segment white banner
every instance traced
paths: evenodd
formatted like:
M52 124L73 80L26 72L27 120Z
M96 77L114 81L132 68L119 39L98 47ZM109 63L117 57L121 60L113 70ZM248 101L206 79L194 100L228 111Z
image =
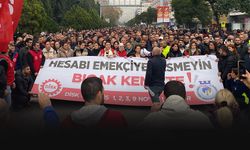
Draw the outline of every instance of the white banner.
M149 106L152 104L148 93L144 88L144 81L147 65L147 60L143 58L115 58L111 59L102 57L73 57L69 58L63 58L48 60L46 60L44 67L40 71L32 90L35 93L44 92L54 99L68 100L73 101L84 101L82 98L80 88L82 81L88 77L95 76L100 77L103 81L105 93L105 103L108 104L127 105L136 106ZM184 83L187 91L187 102L192 105L209 104L213 103L216 93L224 87L219 81L216 57L211 55L212 56L197 56L186 58L173 58L167 60L166 75L166 82L170 80L178 80Z

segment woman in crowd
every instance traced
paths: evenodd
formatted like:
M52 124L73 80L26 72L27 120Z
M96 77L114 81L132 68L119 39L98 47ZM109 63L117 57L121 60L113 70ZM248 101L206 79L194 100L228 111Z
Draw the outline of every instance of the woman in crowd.
M73 57L74 56L74 52L71 48L67 41L65 41L64 40L63 45L59 50L58 54L58 58L64 58Z
M188 48L187 52L184 52L184 55L189 56L196 56L201 54L201 52L199 48L198 50L197 44L194 42L193 41L190 45L189 50Z
M180 51L178 43L174 43L171 47L170 51L168 55L168 57L181 57L182 55L181 51Z

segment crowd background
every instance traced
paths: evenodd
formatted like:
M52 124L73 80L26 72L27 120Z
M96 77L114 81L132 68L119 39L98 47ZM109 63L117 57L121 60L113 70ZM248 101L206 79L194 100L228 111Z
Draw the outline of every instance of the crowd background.
M232 118L239 115L245 120L249 120L249 106L250 90L240 79L240 73L237 67L239 60L243 61L244 70L250 71L250 32L246 31L237 30L230 32L221 30L209 29L196 31L184 29L180 29L176 30L167 28L158 28L151 26L140 26L136 27L118 27L93 30L87 30L77 31L73 29L69 29L61 32L53 33L43 32L38 35L33 35L26 33L16 37L15 41L11 42L7 51L2 52L0 57L7 60L7 69L5 69L7 77L7 85L2 96L13 110L18 110L30 106L30 99L32 95L30 92L33 83L39 71L43 65L46 59L65 58L84 56L115 57L151 57L152 48L159 47L161 51L161 57L168 59L179 57L187 58L191 56L202 55L216 55L217 57L219 72L218 76L221 76L221 81L229 94L236 101L231 102L227 102L227 98L221 98L217 105L211 114L217 116L232 116L227 118ZM234 119L228 120L222 117L221 119L230 124L221 126L226 127L231 126ZM227 107L231 110L225 109L221 111L214 111L223 107ZM231 103L237 103L237 105L233 105L231 109ZM226 96L223 93L221 97Z

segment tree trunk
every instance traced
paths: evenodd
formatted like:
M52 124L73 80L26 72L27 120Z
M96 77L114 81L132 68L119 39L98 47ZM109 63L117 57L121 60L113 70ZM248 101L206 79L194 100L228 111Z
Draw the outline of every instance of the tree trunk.
M211 1L209 0L209 2L211 6L211 8L214 14L215 20L217 24L218 29L220 32L221 28L219 18L220 17L218 12L215 8L214 3L214 1Z

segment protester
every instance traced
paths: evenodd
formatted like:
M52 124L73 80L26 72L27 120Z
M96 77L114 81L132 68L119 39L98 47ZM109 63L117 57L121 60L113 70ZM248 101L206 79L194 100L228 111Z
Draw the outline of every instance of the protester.
M59 50L58 54L58 58L64 58L73 57L74 56L74 52L71 48L67 41L64 41L62 45L63 45Z
M13 91L12 93L12 97L13 101L12 106L14 110L19 110L30 105L31 91L31 89L33 85L33 80L31 76L31 70L29 66L28 65L24 65L21 71L18 71L15 75L15 81L16 87Z
M33 39L29 38L28 37L25 41L25 47L21 48L18 53L18 56L16 64L16 70L20 70L19 69L21 70L22 66L27 64L28 63L27 60L27 55L30 49L32 49Z
M116 57L117 56L117 52L113 49L112 50L110 41L106 41L105 46L105 47L103 50L102 48L98 55L99 56L110 57L108 58Z
M239 75L238 68L233 68L231 72L231 73L228 74L228 78L226 82L226 86L233 94L237 101L239 105L241 110L246 109L249 107L248 105L250 97L250 89L247 88L242 81L240 81Z
M45 59L44 55L43 54L42 50L41 50L38 42L34 42L33 44L33 48L32 49L28 51L27 57L27 61L31 71L31 73L33 80L35 80L39 72L41 67L44 65ZM25 66L27 65L22 65ZM22 68L23 70L23 67Z
M6 89L5 98L4 98L9 106L11 106L11 94L12 88L16 88L15 87L14 79L15 81L14 74L14 66L12 61L9 56L7 49L6 51L4 51L0 52L0 60L5 61L7 64L7 71L5 72L6 74L7 81L7 85ZM6 70L6 65L5 68Z
M38 100L40 107L43 111L43 118L45 122L45 126L49 128L59 128L60 126L60 122L59 118L52 105L50 99L48 95L41 93L39 93L38 96Z
M46 59L50 59L57 58L57 54L55 50L52 48L51 43L52 42L48 41L45 43L45 47L42 51L45 58Z
M160 101L159 97L161 94L164 88L165 75L166 61L165 59L161 57L161 52L160 48L156 47L155 47L152 52L153 58L149 59L148 63L147 64L147 68L145 80L145 84L144 82L145 89L147 89L151 98L152 103L159 103Z
M154 108L156 111L158 108L158 111L150 113L149 115L145 117L140 127L144 128L155 129L162 131L162 129L173 130L206 130L211 129L213 128L211 123L208 117L204 114L199 111L196 111L190 108L186 101L186 92L184 84L178 81L170 81L165 85L164 89L164 93L165 99L163 104L160 108L159 105Z
M240 109L238 104L235 98L232 93L228 90L226 89L222 89L224 90L220 90L216 95L215 100L216 111L215 109L213 116L212 121L213 122L215 127L219 129L228 129L237 128L237 126L239 126L241 120L240 119Z
M117 53L118 56L121 57L126 57L127 56L127 52L124 47L124 45L125 44L121 43L119 45L119 51Z
M66 129L91 128L108 128L112 129L117 128L123 128L127 127L127 123L123 115L119 112L108 109L103 105L104 101L104 91L101 79L96 77L91 77L84 80L81 86L81 92L83 97L85 101L85 105L80 109L74 112L63 121L62 127ZM53 108L49 98L47 95L40 93L39 96L39 103L44 112L44 116L45 124L50 127L59 127L59 120L57 114Z
M93 77L85 79L81 85L81 89L82 95L85 101L85 106L78 110L73 112L64 122L64 127L75 128L123 128L127 126L127 124L125 119L123 115L119 112L107 109L104 105L103 107L104 99L104 91L102 81L100 78Z

